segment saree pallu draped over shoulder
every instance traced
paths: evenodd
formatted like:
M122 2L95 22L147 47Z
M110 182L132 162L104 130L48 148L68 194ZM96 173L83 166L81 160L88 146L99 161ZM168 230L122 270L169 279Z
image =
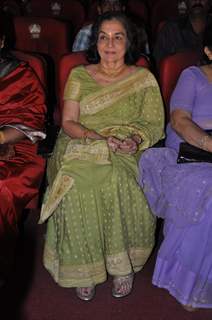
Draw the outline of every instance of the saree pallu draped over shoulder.
M66 86L64 98L80 102L80 121L86 128L94 130L106 137L111 135L123 139L134 134L139 134L143 140L137 155L130 155L110 152L105 140L94 141L90 139L71 139L61 130L53 155L48 164L48 177L49 185L42 208L40 222L48 221L47 233L44 254L44 264L56 281L62 286L69 287L88 286L106 281L107 272L112 275L123 275L140 270L148 258L154 244L154 236L155 222L142 191L137 182L137 157L140 152L158 141L163 135L163 127L164 119L162 102L158 86L153 76L148 70L139 68L136 72L115 84L106 86L101 86L89 75L84 67L80 66L74 69L70 75Z

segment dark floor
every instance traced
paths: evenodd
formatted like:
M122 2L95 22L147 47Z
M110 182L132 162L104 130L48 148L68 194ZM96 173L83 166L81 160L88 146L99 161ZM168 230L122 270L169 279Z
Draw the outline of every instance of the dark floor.
M85 302L81 301L76 297L73 289L68 289L62 288L55 284L48 272L43 268L42 261L42 252L45 230L45 225L37 225L38 214L34 213L29 216L25 224L25 232L21 241L19 248L14 277L10 279L9 283L0 296L0 320L106 320L192 320L212 320L212 310L203 310L191 313L187 312L164 290L152 286L151 282L156 250L142 271L136 275L133 293L127 297L122 299L116 299L111 296L111 289L112 281L110 279L105 283L97 287L96 296L94 300L90 302Z

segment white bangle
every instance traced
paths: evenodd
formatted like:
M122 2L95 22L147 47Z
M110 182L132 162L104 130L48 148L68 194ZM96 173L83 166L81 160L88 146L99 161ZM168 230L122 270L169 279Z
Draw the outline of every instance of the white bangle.
M198 144L200 148L205 149L207 150L206 145L208 138L210 138L210 136L209 135L206 135L202 136L199 140Z

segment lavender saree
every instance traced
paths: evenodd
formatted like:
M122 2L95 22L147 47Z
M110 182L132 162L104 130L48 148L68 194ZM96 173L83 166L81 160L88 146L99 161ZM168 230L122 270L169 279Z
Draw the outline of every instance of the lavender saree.
M182 140L168 124L167 133L166 148L152 149L145 151L140 160L140 175L139 182L145 193L154 214L165 219L164 228L164 239L159 250L153 277L153 284L166 289L182 304L194 307L207 308L212 308L212 214L212 163L197 163L177 164L177 157L179 144ZM171 99L171 110L179 108L191 113L193 121L197 123L202 129L212 129L212 85L199 67L188 67L181 75Z

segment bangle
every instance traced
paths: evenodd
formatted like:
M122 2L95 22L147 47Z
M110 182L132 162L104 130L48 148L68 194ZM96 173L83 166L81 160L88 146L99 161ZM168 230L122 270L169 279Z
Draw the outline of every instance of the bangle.
M209 135L206 135L202 136L199 140L199 147L202 149L206 149L207 151L206 144L209 137L210 139L210 136Z
M5 135L3 131L0 131L0 144L4 144L5 142Z
M90 131L89 129L85 129L84 131L83 129L83 133L82 138L84 139L88 138L88 133L89 135Z
M83 144L86 144L87 142L88 135L90 132L90 130L86 129L84 131L83 129L82 140Z

